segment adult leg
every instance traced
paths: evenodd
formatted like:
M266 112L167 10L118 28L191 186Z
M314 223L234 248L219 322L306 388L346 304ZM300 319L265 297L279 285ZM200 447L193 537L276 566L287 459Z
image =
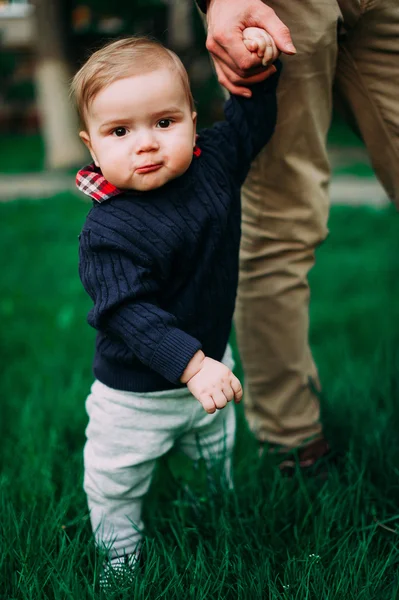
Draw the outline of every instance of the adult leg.
M84 451L84 488L87 495L92 527L98 545L106 549L111 559L137 552L142 536L143 525L141 514L143 497L148 491L156 459L169 451L175 440L185 429L191 413L179 403L182 390L175 391L176 399L162 397L162 393L137 395L111 389L97 381L93 384L91 392L86 401L86 407L89 417L89 423L86 432L87 440Z
M322 436L318 401L312 387L319 384L308 341L308 311L309 299L308 272L313 265L315 248L327 236L329 167L326 149L326 137L331 118L332 104L332 89L337 53L336 29L340 11L335 0L288 2L281 0L270 0L269 4L290 28L297 51L295 57L283 57L283 69L278 88L278 117L275 135L253 164L243 190L243 215L239 290L235 319L239 348L245 375L245 412L251 428L259 440L275 443L287 448L300 446Z
M395 0L387 0L365 1L355 14L353 10L353 0L340 0L346 33L339 45L336 80L334 89L335 97L348 120L360 132L369 152L374 169L390 198L399 206L399 33L399 3Z

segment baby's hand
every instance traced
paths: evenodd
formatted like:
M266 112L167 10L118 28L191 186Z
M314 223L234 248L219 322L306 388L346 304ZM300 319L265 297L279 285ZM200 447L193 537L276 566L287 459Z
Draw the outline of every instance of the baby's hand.
M221 363L208 357L203 357L199 371L186 382L189 390L202 405L206 412L212 414L218 409L224 408L230 401L234 399L236 403L240 402L243 394L241 384L237 378L228 367Z
M250 27L243 30L243 41L247 49L252 52L256 52L259 58L262 58L262 65L266 66L273 63L277 59L281 52L277 48L273 39L265 30L257 27Z

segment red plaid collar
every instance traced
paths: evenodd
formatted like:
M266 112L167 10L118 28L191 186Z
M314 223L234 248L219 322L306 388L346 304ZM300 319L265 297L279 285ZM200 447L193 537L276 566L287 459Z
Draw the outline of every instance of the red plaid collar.
M92 163L79 170L76 176L76 184L79 190L100 203L112 197L122 193L123 192L106 180L102 174L100 169Z
M100 203L112 197L124 192L105 179L100 170L93 162L79 170L76 176L76 185L78 189ZM199 157L201 153L201 149L197 146L195 146L193 153L195 157Z

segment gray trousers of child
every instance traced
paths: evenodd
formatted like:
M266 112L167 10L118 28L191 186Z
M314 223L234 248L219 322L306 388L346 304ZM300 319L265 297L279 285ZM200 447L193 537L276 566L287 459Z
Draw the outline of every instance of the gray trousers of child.
M137 551L142 538L143 524L141 516L143 498L149 489L156 461L173 447L181 450L194 461L204 458L209 467L216 461L224 461L224 473L228 484L232 488L231 459L235 436L235 412L233 402L229 402L226 407L211 414L206 413L202 406L185 387L174 390L140 394L112 389L96 380L86 401L86 408L89 418L86 434L87 440L84 450L84 489L87 495L92 527L98 545L108 551L110 558ZM230 350L222 361L232 369L233 363Z

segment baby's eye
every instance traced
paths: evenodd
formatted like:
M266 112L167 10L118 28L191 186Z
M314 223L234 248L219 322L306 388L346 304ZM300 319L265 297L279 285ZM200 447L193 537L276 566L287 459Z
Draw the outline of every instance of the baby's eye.
M116 136L118 137L122 137L126 135L127 133L127 129L124 127L117 127L119 128L115 128L112 133Z
M172 122L172 120L170 119L162 119L157 123L157 127L162 128L168 128Z

